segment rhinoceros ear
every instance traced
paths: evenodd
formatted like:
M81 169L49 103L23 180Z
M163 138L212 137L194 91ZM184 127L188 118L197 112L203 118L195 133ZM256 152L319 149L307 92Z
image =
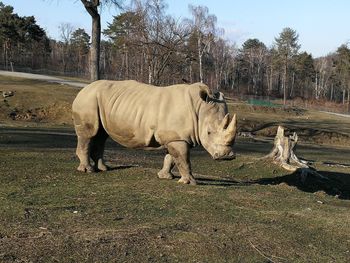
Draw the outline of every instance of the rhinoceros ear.
M224 101L224 94L221 92L217 91L218 92L215 92L213 97L215 97L213 98L219 101Z
M200 98L204 101L207 102L209 101L209 96L208 92L204 89L201 89L199 93Z

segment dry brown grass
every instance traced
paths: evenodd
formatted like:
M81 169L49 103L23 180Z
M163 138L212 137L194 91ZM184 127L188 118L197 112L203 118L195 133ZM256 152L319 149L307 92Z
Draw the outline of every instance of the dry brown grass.
M350 262L349 217L350 177L348 168L325 166L321 161L348 162L350 154L349 147L339 147L309 144L299 144L297 154L312 161L319 172L332 179L330 185L320 184L311 179L302 185L298 174L290 174L271 164L255 159L268 153L272 146L271 141L256 141L238 138L235 145L238 159L228 162L215 162L200 148L193 149L191 154L193 170L200 185L193 187L158 179L156 173L162 164L163 152L127 150L108 141L106 154L109 163L114 169L105 173L81 174L75 170L79 163L74 154L76 141L72 126L61 127L63 122L70 123L70 105L79 89L36 81L1 77L1 89L16 90L16 95L1 103L0 157L0 262ZM280 122L291 128L314 128L321 130L347 133L349 122L340 118L309 111L299 114L286 111L254 108L241 104L230 105L230 111L238 113L240 129L247 128L262 131L259 126L271 129ZM22 114L29 110L44 109L43 116L25 121L9 119L8 113L17 107Z
M239 158L229 162L214 162L202 149L195 149L192 153L193 169L199 185L194 187L179 184L174 180L159 180L155 174L161 166L164 153L132 150L116 146L108 142L107 158L115 169L105 173L83 174L75 171L78 162L74 156L75 138L72 131L49 130L45 128L7 128L0 132L0 220L0 261L5 262L246 262L267 262L268 258L275 262L348 262L350 257L349 246L349 214L350 182L348 169L327 167L318 162L317 167L322 174L330 176L335 180L333 186L321 185L313 181L301 184L297 174L289 174L274 165L254 159L257 147L267 152L272 145L238 140L236 150ZM339 152L332 148L322 152L301 147L299 153L313 159L329 158ZM342 194L339 199L333 187L338 187ZM342 157L344 161L350 154L348 150Z
M253 133L258 136L269 137L274 137L278 126L279 125L286 127L287 132L297 132L302 142L308 142L318 144L341 145L350 145L350 117L343 117L330 114L313 110L304 110L295 108L291 108L273 107L275 108L249 105L243 103L229 104L230 112L237 112L239 128L242 131L248 131Z
M78 88L73 88L68 86L42 81L0 76L0 90L10 90L15 92L14 96L2 99L0 102L0 121L8 123L11 123L11 120L21 121L44 122L56 124L72 124L71 111L71 104L79 90Z

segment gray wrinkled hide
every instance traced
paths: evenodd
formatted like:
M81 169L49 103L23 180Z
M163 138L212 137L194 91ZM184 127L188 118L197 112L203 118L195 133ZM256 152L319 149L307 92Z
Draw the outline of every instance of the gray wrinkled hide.
M80 160L79 171L107 170L103 160L104 143L108 135L123 146L132 148L155 149L166 148L171 156L166 156L162 177L170 177L172 167L176 164L182 176L180 181L184 183L195 183L191 173L189 161L189 148L201 144L215 159L226 158L233 158L232 147L236 132L236 117L231 122L227 111L227 107L222 94L215 97L211 95L209 88L205 85L200 83L189 85L185 84L166 87L156 87L133 81L113 81L101 80L93 83L81 90L74 101L72 106L74 125L78 137L77 154ZM95 168L90 167L90 156L94 160ZM164 172L165 167L169 167L169 171Z

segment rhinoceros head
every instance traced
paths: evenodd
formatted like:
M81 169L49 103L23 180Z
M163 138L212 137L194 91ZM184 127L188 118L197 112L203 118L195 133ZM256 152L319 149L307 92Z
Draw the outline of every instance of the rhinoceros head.
M236 116L235 114L231 119L228 112L226 103L222 93L218 93L216 96L211 96L202 92L200 95L203 101L201 109L199 113L199 137L203 146L215 160L228 160L236 158L232 148L235 140L237 123Z

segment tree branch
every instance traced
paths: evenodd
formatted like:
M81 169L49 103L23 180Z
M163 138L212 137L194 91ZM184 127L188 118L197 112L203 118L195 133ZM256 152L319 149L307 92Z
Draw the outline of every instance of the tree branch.
M81 0L81 1L83 4L88 13L94 18L98 17L99 15L97 7L99 6L100 2L99 0L87 1L89 0Z

